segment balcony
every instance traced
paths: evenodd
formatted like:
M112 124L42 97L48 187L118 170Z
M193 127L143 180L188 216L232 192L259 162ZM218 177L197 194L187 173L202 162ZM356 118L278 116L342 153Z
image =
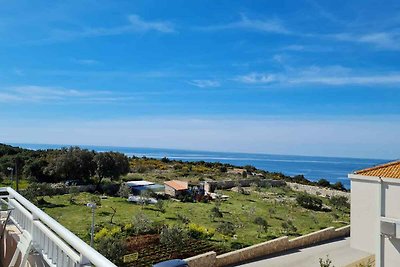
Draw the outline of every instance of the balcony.
M72 267L82 266L117 267L102 255L60 224L37 207L14 190L8 187L6 188L0 188L1 212L1 243L0 248L1 262L1 266L19 266L23 267L27 266Z

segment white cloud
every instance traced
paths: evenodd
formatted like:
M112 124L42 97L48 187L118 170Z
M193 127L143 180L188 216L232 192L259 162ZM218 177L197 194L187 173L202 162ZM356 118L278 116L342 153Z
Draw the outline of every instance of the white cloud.
M192 80L188 82L188 83L194 86L201 88L214 87L218 87L220 86L220 82L215 80Z
M60 87L40 86L32 85L26 85L24 86L17 86L0 89L0 102L10 103L15 102L20 103L25 102L48 103L69 103L73 102L86 103L103 103L120 101L125 102L136 98L130 95L121 95L106 91L97 90L95 91L71 89L68 89Z
M388 32L377 32L373 33L360 34L350 33L345 33L335 34L331 36L340 41L344 41L360 43L364 43L373 45L377 48L381 49L394 50L400 50L400 33Z
M311 67L295 68L290 68L289 71L278 73L250 73L245 75L239 76L234 79L239 82L251 84L263 84L278 83L282 85L311 84L318 84L335 86L352 85L363 85L367 86L372 85L391 86L400 84L400 73L369 74L371 73L361 74L357 73L353 70L342 66L328 66L324 67L312 66Z
M245 15L241 13L241 19L238 21L230 23L218 25L213 25L202 27L196 28L202 30L217 31L222 30L237 29L250 30L264 32L269 33L286 34L290 34L291 32L285 28L285 27L280 21L276 19L264 20L250 19Z
M142 19L137 15L131 15L128 17L134 32L135 31L144 32L154 30L152 31L156 31L164 33L172 33L176 32L172 23L165 21L146 21Z
M72 30L56 29L52 30L50 36L47 38L31 42L40 44L43 43L49 43L57 41L67 41L75 39L92 37L109 36L126 34L135 33L143 33L147 32L152 31L163 33L175 33L176 31L173 24L168 21L148 21L143 19L139 16L135 14L127 16L128 23L123 25L111 27L86 27L79 30Z
M254 84L267 84L271 83L276 82L279 80L277 76L275 74L261 73L250 73L250 74L239 76L234 79L235 80L243 83Z

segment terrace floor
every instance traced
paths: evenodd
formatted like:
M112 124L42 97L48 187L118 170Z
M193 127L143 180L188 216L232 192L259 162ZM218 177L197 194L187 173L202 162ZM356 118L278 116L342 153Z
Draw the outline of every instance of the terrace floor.
M350 238L346 238L344 239L339 239L318 245L301 249L296 249L284 252L284 253L272 255L255 261L241 264L235 266L248 267L294 267L292 266L301 267L320 267L319 258L326 259L328 254L333 266L338 267L346 266L363 258L370 256L370 254L350 247Z

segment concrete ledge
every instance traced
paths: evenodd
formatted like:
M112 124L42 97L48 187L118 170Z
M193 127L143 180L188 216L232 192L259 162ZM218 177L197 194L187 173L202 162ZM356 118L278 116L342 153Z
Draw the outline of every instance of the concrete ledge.
M314 245L326 241L337 238L350 236L350 225L336 229L331 227L324 229L302 236L289 240L288 236L285 236L258 244L216 256L215 252L210 252L186 259L190 267L215 266L219 267L233 265L241 262L248 261L273 254L286 251L292 249L296 249Z
M217 256L216 261L216 265L217 267L221 266L225 266L256 258L270 254L286 250L288 246L289 242L288 237L284 236L273 240L268 241L248 247L238 250L230 252Z
M185 259L186 262L188 263L189 267L213 267L215 266L216 258L216 252L212 251L208 252L203 254L197 255L193 257Z

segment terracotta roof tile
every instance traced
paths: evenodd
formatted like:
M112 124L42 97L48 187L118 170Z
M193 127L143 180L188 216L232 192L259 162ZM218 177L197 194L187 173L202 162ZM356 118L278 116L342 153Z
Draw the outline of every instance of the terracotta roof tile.
M189 189L188 188L188 183L183 181L173 180L169 181L164 182L164 184L169 186L173 188L178 191L183 190Z
M380 165L374 167L368 168L354 172L356 174L367 176L372 176L390 178L396 178L400 179L400 160L396 161L395 161Z

